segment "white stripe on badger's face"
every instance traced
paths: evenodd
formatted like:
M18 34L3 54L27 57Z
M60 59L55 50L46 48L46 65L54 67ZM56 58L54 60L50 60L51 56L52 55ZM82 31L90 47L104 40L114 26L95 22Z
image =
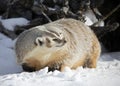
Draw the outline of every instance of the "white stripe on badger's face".
M53 47L62 47L66 42L66 41L63 34L62 34L61 30L59 30L54 27L51 29L48 28L48 29L44 26L37 26L36 28L41 31L43 32L42 37L37 37L35 41L36 44L40 46L47 46L48 48ZM57 31L56 32L56 30L57 30Z
M41 31L43 31L49 33L53 35L57 38L59 39L63 39L64 36L63 35L61 30L57 29L55 28L57 27L52 27L52 29L49 28L48 30L45 26L37 26L36 28Z

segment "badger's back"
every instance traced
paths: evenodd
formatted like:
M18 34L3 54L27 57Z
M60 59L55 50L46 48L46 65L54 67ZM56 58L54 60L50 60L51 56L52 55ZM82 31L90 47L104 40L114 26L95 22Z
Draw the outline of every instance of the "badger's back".
M100 47L99 42L96 36L92 30L87 26L83 23L77 20L71 19L62 19L57 21L46 25L49 30L51 26L52 29L53 26L57 28L57 29L61 29L63 31L64 35L67 40L67 46L68 44L67 48L69 48L68 51L70 50L71 51L76 51L76 53L80 52L78 53L81 54L85 52L88 53L88 51L91 51L92 46L93 48L93 43L94 41L97 45L98 43L99 49ZM74 49L71 48L74 47Z

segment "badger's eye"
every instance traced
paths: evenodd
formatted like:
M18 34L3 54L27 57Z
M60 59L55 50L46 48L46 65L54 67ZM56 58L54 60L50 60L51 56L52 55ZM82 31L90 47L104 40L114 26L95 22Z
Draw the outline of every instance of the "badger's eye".
M59 40L55 38L54 40L53 38L53 41L57 41Z
M60 39L55 38L52 40L58 43L62 42L61 41Z

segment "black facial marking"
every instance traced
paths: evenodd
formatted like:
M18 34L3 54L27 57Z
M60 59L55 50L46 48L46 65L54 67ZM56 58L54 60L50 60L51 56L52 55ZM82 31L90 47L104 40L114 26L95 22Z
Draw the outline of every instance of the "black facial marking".
M36 45L40 45L41 46L45 43L39 39L36 40L38 41L37 43L35 39L34 44Z
M38 41L41 47L43 44L44 43L40 40L38 40Z
M61 43L63 41L61 40L56 38L52 40L56 42L58 43Z

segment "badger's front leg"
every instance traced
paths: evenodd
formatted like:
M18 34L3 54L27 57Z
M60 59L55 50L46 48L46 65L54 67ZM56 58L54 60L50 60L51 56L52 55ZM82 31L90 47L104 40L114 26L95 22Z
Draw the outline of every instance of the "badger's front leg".
M51 63L47 66L50 67L48 69L49 71L60 70L61 68L62 63Z
M51 71L57 70L61 71L61 72L65 70L65 67L72 67L70 65L66 64L63 62L53 62L47 66L49 67L48 70Z
M52 71L57 70L61 71L61 72L65 70L65 67L67 67L67 65L61 64L57 65L59 64L55 64L48 68L48 71Z

